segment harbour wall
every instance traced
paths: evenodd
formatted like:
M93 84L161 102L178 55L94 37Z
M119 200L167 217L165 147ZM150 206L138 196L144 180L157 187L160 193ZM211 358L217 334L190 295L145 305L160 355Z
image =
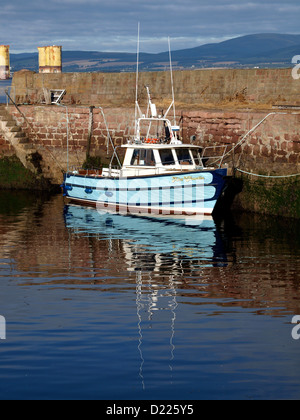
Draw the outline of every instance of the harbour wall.
M235 199L235 204L238 208L270 214L278 214L283 216L300 217L300 188L299 177L284 178L285 176L300 173L300 113L273 113L250 135L239 145L242 138L268 115L269 111L222 110L203 110L193 111L177 109L176 114L181 127L180 136L202 147L226 145L228 154L225 161L229 168L237 168L246 172L263 175L262 178L245 174L238 171L234 174L243 180L246 189ZM65 107L57 106L23 105L19 108L23 116L13 106L9 106L9 112L26 133L46 163L53 179L58 185L62 180L62 171L78 167L86 160L86 152L90 138L90 154L100 160L102 164L108 164L112 153L112 148L109 142L107 128L115 145L120 146L134 135L134 109L110 108L104 110L105 120L99 108L71 106ZM13 154L13 149L0 135L0 154L5 155ZM279 179L267 178L270 176L283 176ZM92 130L89 128L92 117ZM31 128L27 127L29 121Z
M190 107L216 106L259 107L269 107L275 105L300 105L299 87L300 81L293 79L291 69L222 69L214 70L175 71L173 75L176 103L180 106L184 105ZM45 90L56 89L67 90L63 102L69 105L94 105L119 107L134 104L136 88L136 75L132 73L80 73L40 74L29 71L21 71L14 74L13 85L18 103L38 104L44 100ZM172 90L170 72L146 72L140 73L138 82L139 102L146 99L145 85L150 87L154 102L163 105L170 99Z
M290 69L254 70L227 70L174 72L176 105L176 118L180 125L182 138L202 147L226 145L228 154L225 161L231 169L236 169L235 176L243 180L243 190L235 199L234 206L240 209L284 216L300 218L300 190L299 177L288 176L300 173L300 111L288 107L300 105L300 81L292 78ZM15 74L13 82L19 111L11 104L7 110L26 134L46 164L52 180L58 184L62 182L62 171L83 165L86 158L86 153L89 145L91 155L107 165L113 152L108 139L108 129L115 145L120 146L133 136L134 124L135 74L74 74L41 74L25 71ZM168 73L141 73L138 84L151 86L151 95L158 108L165 111L171 102L170 91L171 87ZM66 89L66 93L60 106L43 104L45 89L60 89ZM0 155L13 155L13 149L0 131ZM147 102L141 86L139 97L141 108ZM258 127L242 141L243 137L260 122ZM285 105L285 109L280 109L279 105ZM104 109L104 115L99 106Z

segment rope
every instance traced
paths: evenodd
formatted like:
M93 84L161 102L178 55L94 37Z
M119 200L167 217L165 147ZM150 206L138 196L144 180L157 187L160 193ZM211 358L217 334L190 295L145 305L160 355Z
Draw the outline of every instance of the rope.
M267 118L273 115L287 115L287 113L280 113L272 112L267 115L254 127L245 135L244 135L238 143L228 152L224 154L223 159L224 160L226 156L230 155L233 151L243 143L248 136L256 130L259 126L265 122ZM263 175L245 171L238 168L234 168L235 170L248 175L258 177L272 179L281 179L295 177L299 177L300 173L296 174L286 175L279 176L281 175L274 176L270 175Z
M122 166L119 158L117 153L116 152L116 148L111 137L109 129L107 123L105 115L102 107L97 107L99 108L103 118L106 128L108 139L109 140L108 145L109 147L109 142L110 142L114 152L112 158L111 163L114 157L115 155L118 162L120 168L122 168Z
M244 142L246 138L256 130L259 126L265 122L267 118L273 115L286 115L286 113L278 113L272 112L267 115L256 125L249 131L248 131L246 135L244 135L238 143L224 155L224 158L229 155Z
M222 162L228 156L244 142L249 135L253 133L256 129L266 121L266 119L273 115L287 115L287 113L282 113L272 112L267 115L257 124L242 137L237 144L233 147L221 157L212 163L213 165L216 161L217 162L222 159Z
M245 174L252 176L267 178L280 179L285 178L296 177L300 176L300 173L296 174L278 176L264 175L257 174L245 171L238 168L235 168L235 171L238 171Z

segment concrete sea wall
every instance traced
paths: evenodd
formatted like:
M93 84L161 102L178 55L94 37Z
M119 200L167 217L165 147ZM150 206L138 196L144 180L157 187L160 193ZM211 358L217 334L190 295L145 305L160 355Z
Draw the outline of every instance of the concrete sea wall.
M240 70L223 69L213 70L174 71L174 91L177 104L201 107L211 105L212 107L234 105L245 107L251 105L255 107L262 106L283 105L300 105L299 88L300 82L292 78L291 69L256 69ZM127 106L133 104L135 100L136 75L132 73L79 73L41 74L28 71L21 71L14 74L13 85L16 92L16 102L21 103L27 103L34 104L43 102L45 89L66 89L66 94L64 98L64 103L70 105L76 105ZM146 99L144 85L149 86L155 102L164 104L166 99L171 97L171 83L170 72L147 72L139 74L139 101Z

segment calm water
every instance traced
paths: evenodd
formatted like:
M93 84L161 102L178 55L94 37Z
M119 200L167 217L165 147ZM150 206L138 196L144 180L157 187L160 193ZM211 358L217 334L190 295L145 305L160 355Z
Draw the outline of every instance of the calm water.
M96 210L65 205L61 196L42 198L27 194L0 192L0 314L6 318L6 340L0 340L0 399L68 399L133 400L272 399L300 399L300 342L292 338L292 317L300 313L300 246L299 223L249 215L237 215L218 224L208 220L200 224L186 224L178 220L154 220L136 217L98 214Z

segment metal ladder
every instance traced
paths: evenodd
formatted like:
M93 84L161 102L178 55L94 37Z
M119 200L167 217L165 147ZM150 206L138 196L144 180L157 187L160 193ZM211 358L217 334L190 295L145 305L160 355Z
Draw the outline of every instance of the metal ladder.
M50 90L51 99L51 103L54 104L59 104L63 97L66 92L66 90L57 89L54 89Z

